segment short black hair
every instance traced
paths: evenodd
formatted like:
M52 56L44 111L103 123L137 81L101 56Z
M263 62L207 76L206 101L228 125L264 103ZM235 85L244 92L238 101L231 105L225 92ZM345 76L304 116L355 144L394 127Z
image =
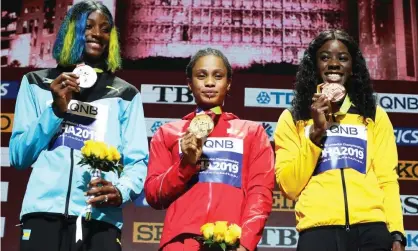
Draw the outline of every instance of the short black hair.
M192 70L196 63L198 59L205 56L212 55L221 58L227 70L227 78L230 79L232 78L232 74L233 74L232 68L227 58L226 57L220 50L211 48L206 48L200 50L195 54L191 57L191 59L186 68L186 75L190 80L192 77Z

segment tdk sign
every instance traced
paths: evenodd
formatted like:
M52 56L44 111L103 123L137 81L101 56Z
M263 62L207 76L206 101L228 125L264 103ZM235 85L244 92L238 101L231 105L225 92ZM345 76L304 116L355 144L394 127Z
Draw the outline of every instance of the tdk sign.
M397 145L403 146L401 145L414 146L418 146L418 128L395 128L394 131Z
M271 89L249 88L245 88L245 98L244 105L247 107L262 107L285 108L289 108L292 100L294 96L293 90L287 89Z

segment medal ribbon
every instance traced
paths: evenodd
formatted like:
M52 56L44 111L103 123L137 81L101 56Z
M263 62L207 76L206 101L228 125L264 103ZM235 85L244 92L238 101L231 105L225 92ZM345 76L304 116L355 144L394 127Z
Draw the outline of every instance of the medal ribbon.
M94 68L92 67L95 72L98 73L102 73L105 71L102 69L98 68ZM82 63L77 65L76 66L76 67L81 66L86 64Z
M335 113L335 115L343 115L347 114L348 111L352 104L352 103L350 99L348 94L346 94L343 102L338 112ZM317 85L317 93L321 93L321 89L320 89L322 85Z
M202 114L206 114L212 118L212 120L214 120L216 115L218 115L222 114L222 110L221 106L217 106L212 108L208 110L206 110L206 111L198 107L195 112L197 114L195 115Z

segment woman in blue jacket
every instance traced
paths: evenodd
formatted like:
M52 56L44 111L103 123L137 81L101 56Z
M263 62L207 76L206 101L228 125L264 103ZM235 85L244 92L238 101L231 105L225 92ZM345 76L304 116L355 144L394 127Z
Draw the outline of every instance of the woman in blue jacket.
M74 5L68 12L61 26L54 45L53 55L59 65L55 68L31 72L23 76L16 104L14 125L10 143L10 154L11 164L16 168L21 169L32 167L32 171L24 198L21 213L22 231L21 250L102 250L121 250L120 241L122 222L122 206L135 199L142 192L148 161L148 145L141 96L135 87L115 76L114 72L121 67L118 37L111 13L102 3L91 1L83 1ZM80 150L85 141L91 139L99 140L116 147L121 152L124 169L120 176L112 172L102 173L101 178L91 182L88 167L78 165L81 158ZM83 241L76 243L76 218L85 212L87 194L96 196L87 202L93 206L92 220L82 224ZM81 76L71 72L81 65L88 65L92 71Z

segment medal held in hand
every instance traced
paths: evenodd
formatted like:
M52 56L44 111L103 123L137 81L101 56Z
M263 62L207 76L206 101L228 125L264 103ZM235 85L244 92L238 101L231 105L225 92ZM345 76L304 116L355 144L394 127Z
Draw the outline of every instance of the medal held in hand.
M80 81L80 85L78 85L82 88L88 88L92 87L95 83L97 79L97 74L95 70L91 67L87 65L78 65L72 72L78 76Z
M337 102L341 101L344 97L346 93L346 91L343 85L336 83L326 83L318 86L319 89L320 87L320 92L326 95L331 102Z
M208 136L212 131L214 127L214 123L212 119L209 115L205 114L197 114L192 120L189 126L189 131L199 138L204 138Z

